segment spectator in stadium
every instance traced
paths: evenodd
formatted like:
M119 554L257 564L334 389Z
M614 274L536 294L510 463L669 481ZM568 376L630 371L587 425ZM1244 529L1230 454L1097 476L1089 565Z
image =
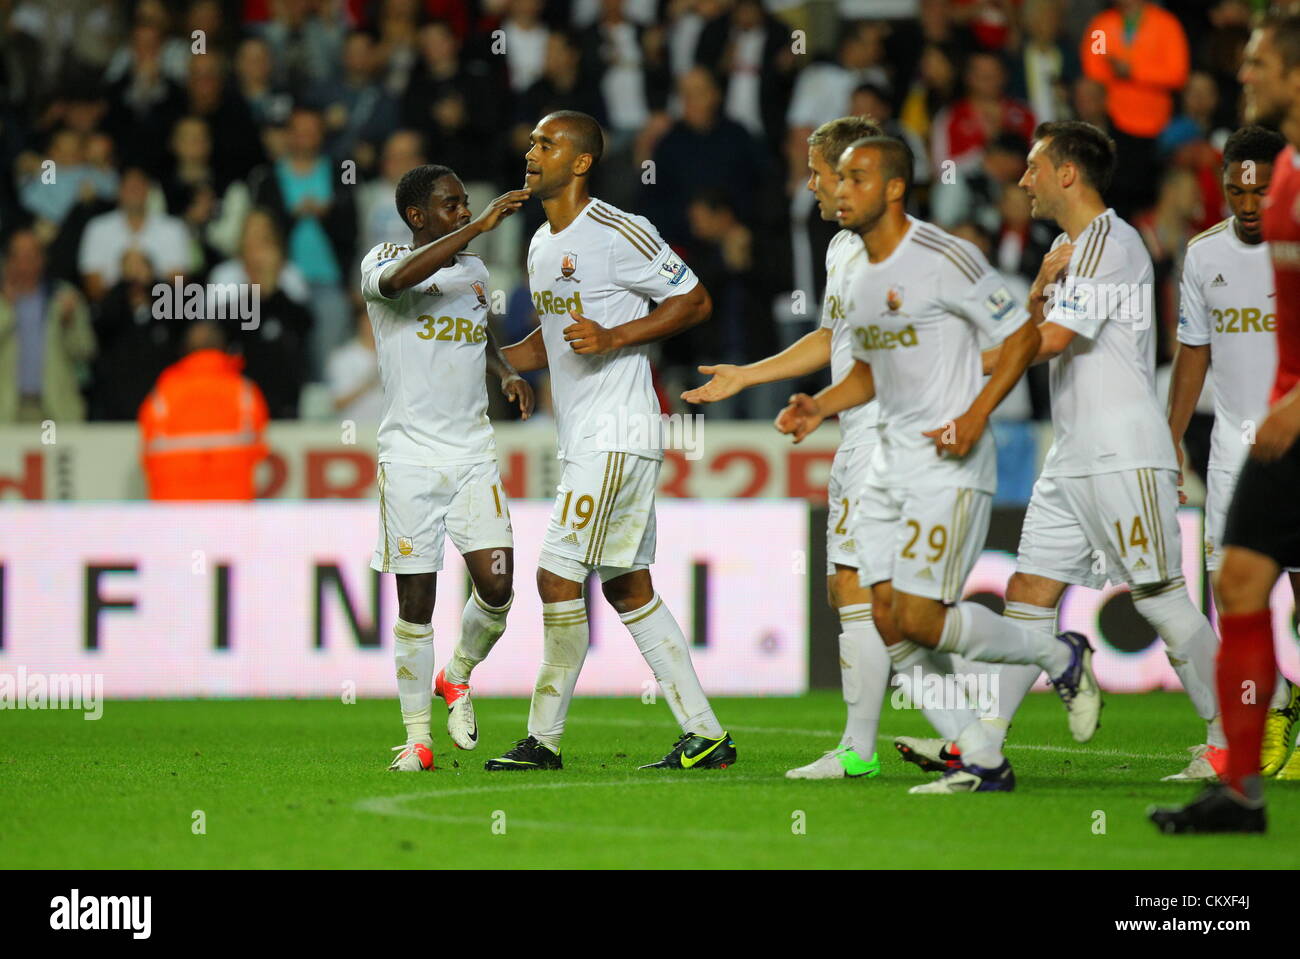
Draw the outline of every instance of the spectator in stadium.
M268 419L265 401L256 385L240 374L242 360L225 352L225 338L219 325L199 320L186 329L184 358L165 370L139 410L143 464L150 500L253 500L255 464L268 454L262 437Z
M184 95L180 86L166 77L162 67L162 33L156 24L145 21L136 23L132 28L130 46L132 59L130 70L117 81L108 85L109 113L105 120L106 129L113 136L122 163L141 167L156 179L166 173L166 139L158 132L168 130L184 110Z
M364 303L357 311L355 337L332 353L328 359L326 381L333 404L333 409L340 419L349 420L359 424L377 424L382 417L383 396L373 331Z
M1159 175L1156 139L1173 114L1173 93L1187 84L1190 56L1185 32L1175 15L1146 0L1116 0L1113 8L1099 13L1088 25L1081 40L1080 55L1085 74L1103 84L1107 91L1107 108L1117 149L1117 165L1126 174L1115 179L1109 200L1121 218L1131 219L1134 212L1148 204Z
M91 395L91 419L132 422L136 417L141 404L163 370L176 359L186 320L178 317L156 318L153 314L153 287L159 280L147 255L139 249L128 249L122 256L121 277L95 309L94 326L99 348L94 367Z
M1026 143L1031 141L1035 125L1035 117L1026 105L1006 95L1006 69L999 55L984 51L975 51L968 57L964 71L965 95L935 117L931 141L931 157L937 181L942 176L950 160L957 169L978 166L982 160L986 145L1003 132L1015 134Z
M754 317L762 315L767 306L760 293L755 270L753 233L739 218L733 201L717 189L696 193L687 208L691 231L691 265L713 298L712 320L663 343L667 394L675 398L698 380L697 368L701 357L708 357L710 363L745 364L776 352L774 330L771 323L755 324ZM715 407L718 416L725 418L768 418L790 392L787 382L759 386L718 402Z
M121 176L117 208L90 220L81 236L77 261L82 279L82 287L93 302L98 302L120 277L122 254L129 248L143 249L164 281L193 269L195 262L189 233L183 221L167 214L150 210L150 195L153 185L147 173L138 167L128 167Z
M233 315L236 309L228 302L222 304L221 299L239 286L251 282L248 263L255 255L255 250L270 244L283 251L283 239L276 220L267 210L254 208L245 218L240 235L237 256L219 264L212 270L208 278L212 296L207 305L208 316ZM291 262L285 259L275 285L298 304L305 306L310 302L310 287L305 275Z
M931 220L947 230L965 222L973 222L990 235L997 235L1000 225L999 208L1003 194L1008 191L1022 192L1017 185L1025 170L1028 144L1015 133L999 133L986 147L982 165L957 167L951 176L933 191L931 197Z
M271 50L273 69L277 85L287 90L299 100L306 95L312 86L325 81L337 71L343 42L343 30L339 20L332 15L322 17L315 0L272 0L272 20L259 25L259 31Z
M842 31L835 62L819 61L805 66L796 77L787 116L786 154L789 174L788 192L793 196L804 192L808 137L816 127L844 113L853 90L863 83L872 83L890 89L890 78L884 64L883 38L885 29L880 23L859 22L847 25Z
M539 0L509 0L507 16L500 25L504 35L504 49L508 82L511 92L516 95L525 91L542 75L545 62L548 31L541 19L544 4Z
M484 171L484 145L496 145L502 120L500 104L507 101L506 93L482 62L463 57L460 43L448 23L434 20L419 30L419 59L412 70L409 85L401 101L401 121L407 127L424 133L430 142L439 144L438 162L450 165L453 161L444 150L443 137L461 137L465 141L458 151L463 160L467 152L475 154L469 164L453 168L475 171L475 176L495 177L497 170ZM495 167L495 158L486 164Z
M1217 125L1219 92L1214 79L1209 73L1202 71L1192 71L1180 96L1182 109L1161 132L1158 138L1159 149L1166 155L1172 154L1179 145L1194 140L1207 141L1217 151L1221 151L1231 131ZM1216 191L1221 189L1216 182Z
M576 40L565 32L553 31L549 34L543 75L515 100L511 143L515 156L525 153L529 147L529 137L537 119L559 109L572 109L592 116L604 126L608 121L605 112L604 99L599 90L582 71L581 51Z
M399 130L389 136L383 147L377 178L361 186L358 197L358 216L361 240L357 245L356 269L365 252L382 242L403 244L409 239L410 227L406 225L396 207L395 198L397 184L406 172L427 162L421 135L412 130Z
M156 28L161 39L159 50L159 62L162 75L179 86L185 82L190 54L190 40L172 32L171 16L166 5L160 0L140 0L134 9L133 24L146 24ZM133 71L138 63L137 57L142 53L132 45L118 48L110 60L104 74L104 82L114 84Z
M373 39L365 31L355 30L348 34L343 48L342 75L315 86L308 101L323 113L328 131L326 150L336 162L353 159L359 169L368 173L374 169L378 147L399 124L399 113L396 103L386 93L377 78Z
M243 261L250 280L257 292L256 326L246 330L237 316L224 322L229 340L243 357L245 375L260 388L271 419L293 419L298 417L302 389L308 379L309 342L313 323L312 315L305 306L295 301L280 288L279 280L286 264L282 247L273 241L253 241L246 250Z
M238 44L234 64L236 88L256 126L260 128L285 125L293 106L293 97L287 92L274 84L271 49L262 37L255 34L246 37Z
M62 422L85 420L85 404L80 391L80 381L97 348L86 302L73 285L46 277L45 251L33 230L19 229L9 237L0 289L0 423L39 423L47 419Z
M109 200L117 196L118 178L116 170L88 162L84 136L70 129L60 129L51 139L46 158L28 154L19 159L19 197L24 208L37 219L37 231L48 239L55 235L68 213L78 201L98 197ZM53 165L45 166L46 159Z
M1114 133L1106 107L1106 89L1101 83L1086 76L1081 76L1076 79L1071 92L1074 118L1090 124L1110 134Z
M162 184L170 213L183 221L190 231L193 244L200 250L203 264L209 268L237 251L239 237L250 206L248 189L244 180L234 180L222 191L212 159L212 139L207 122L202 117L184 117L173 127L170 144L173 159L171 175Z
M378 61L384 65L380 80L390 96L400 98L408 87L411 74L419 58L418 39L420 8L419 0L380 0L380 7L375 21L378 35L376 54Z
M928 144L932 136L934 119L955 100L958 92L958 79L955 48L929 42L922 50L918 63L918 69L900 108L900 123Z
M714 77L707 69L697 67L683 75L677 85L682 114L654 149L654 182L643 187L643 204L649 217L670 244L688 242L691 237L685 209L690 198L697 192L711 188L718 188L730 199L737 210L750 209L763 177L762 151L741 125L721 115L721 96Z
M1203 199L1195 176L1186 169L1174 167L1165 171L1160 180L1157 203L1154 208L1144 211L1135 218L1134 225L1139 231L1151 257L1154 270L1154 290L1157 321L1158 364L1171 360L1177 318L1177 285L1182 273L1182 263L1188 241L1197 233L1196 226L1203 218Z
M738 0L728 16L719 16L703 26L695 53L697 62L712 69L721 79L724 91L724 114L743 126L756 138L768 144L780 144L785 134L785 118L792 92L797 63L792 49L790 27L765 10L760 0Z
M225 58L220 52L190 57L185 113L204 119L208 125L215 148L212 155L215 191L220 195L233 180L245 179L253 168L265 161L265 152L260 138L250 134L253 128L253 117L243 98L227 79Z
M250 178L250 194L254 205L267 208L276 218L282 234L287 238L287 256L309 281L315 322L312 329L309 369L312 380L319 381L329 352L347 339L353 322L350 304L344 289L344 272L353 261L356 226L356 211L350 187L344 186L330 161L321 152L324 128L318 112L298 107L290 117L286 154L270 166L259 167Z
M1070 118L1070 91L1081 70L1077 51L1072 43L1066 42L1062 27L1062 6L1060 0L1026 0L1020 14L1023 33L1012 61L1010 91L1013 96L1025 102L1039 122L1050 122Z
M606 155L613 158L627 149L636 133L644 127L653 109L662 109L666 103L670 73L666 56L652 61L643 46L644 29L624 16L624 0L601 0L598 20L581 33L579 39L584 74L600 91L608 137Z

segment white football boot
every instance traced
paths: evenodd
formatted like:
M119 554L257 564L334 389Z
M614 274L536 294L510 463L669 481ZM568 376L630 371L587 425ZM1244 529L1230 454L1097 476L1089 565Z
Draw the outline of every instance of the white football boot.
M426 771L434 768L434 757L430 747L426 744L417 742L400 745L392 748L399 754L388 767L388 771Z
M435 679L434 688L435 694L444 700L448 707L447 731L455 746L463 750L471 750L477 747L478 735L475 713L472 704L469 684L455 684L446 680L444 669L439 671Z

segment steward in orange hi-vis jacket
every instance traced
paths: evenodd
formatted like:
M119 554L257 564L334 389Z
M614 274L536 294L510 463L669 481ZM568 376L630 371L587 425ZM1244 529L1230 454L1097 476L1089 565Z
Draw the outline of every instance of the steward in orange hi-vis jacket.
M223 352L223 336L213 323L195 323L186 339L187 356L165 370L138 411L149 497L153 500L250 500L254 498L254 467L267 453L262 437L268 418L267 406L259 387L241 375L242 359Z

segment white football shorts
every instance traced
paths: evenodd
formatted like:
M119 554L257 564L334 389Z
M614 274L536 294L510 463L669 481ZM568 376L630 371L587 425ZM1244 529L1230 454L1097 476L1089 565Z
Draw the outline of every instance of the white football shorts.
M828 486L827 548L827 576L835 575L837 565L856 569L859 565L856 532L853 525L857 516L856 506L859 489L864 482L875 444L862 444L851 448L837 450L832 464Z
M858 547L860 584L867 587L889 579L895 591L931 598L950 604L962 599L964 584L985 545L992 506L992 494L968 488L912 490L884 487L867 481L859 489L857 520L852 524Z
M1034 486L1023 523L1016 571L1100 590L1108 582L1141 585L1162 583L1181 575L1181 538L1177 515L1178 504L1176 470L1143 468L1072 477L1039 477Z
M654 563L656 544L655 498L662 461L628 452L581 451L564 458L556 499L543 541L540 566L566 578L581 582L589 571L596 570L603 581Z
M514 547L509 510L495 460L468 465L434 468L396 463L379 463L377 479L380 517L378 543L370 565L376 570L403 574L436 572L442 569L445 534L462 554L483 549Z

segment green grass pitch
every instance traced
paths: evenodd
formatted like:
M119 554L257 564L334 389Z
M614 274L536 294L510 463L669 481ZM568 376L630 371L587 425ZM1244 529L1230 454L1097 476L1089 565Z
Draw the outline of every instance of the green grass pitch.
M17 711L0 716L0 860L8 868L584 868L728 867L733 868L1293 868L1300 864L1300 783L1269 783L1270 835L1263 837L1163 837L1142 816L1148 803L1182 801L1195 793L1194 785L1157 781L1182 767L1201 727L1182 694L1111 695L1096 739L1083 747L1069 740L1063 710L1053 695L1035 694L1024 704L1007 751L1020 781L1014 795L910 796L905 790L928 777L898 760L884 735L879 743L884 772L876 779L803 782L784 780L784 770L813 759L837 740L844 708L834 692L796 698L718 699L715 707L736 738L740 761L727 771L638 772L636 765L660 758L676 737L667 708L630 699L577 699L571 711L562 772L486 773L481 764L523 734L527 703L519 699L477 702L481 743L474 753L457 752L440 729L436 735L437 772L412 774L388 773L389 748L403 737L395 701L206 701L108 702L101 720L87 723L75 712ZM928 734L920 713L887 708L881 734ZM193 825L200 809L206 831L196 835Z

